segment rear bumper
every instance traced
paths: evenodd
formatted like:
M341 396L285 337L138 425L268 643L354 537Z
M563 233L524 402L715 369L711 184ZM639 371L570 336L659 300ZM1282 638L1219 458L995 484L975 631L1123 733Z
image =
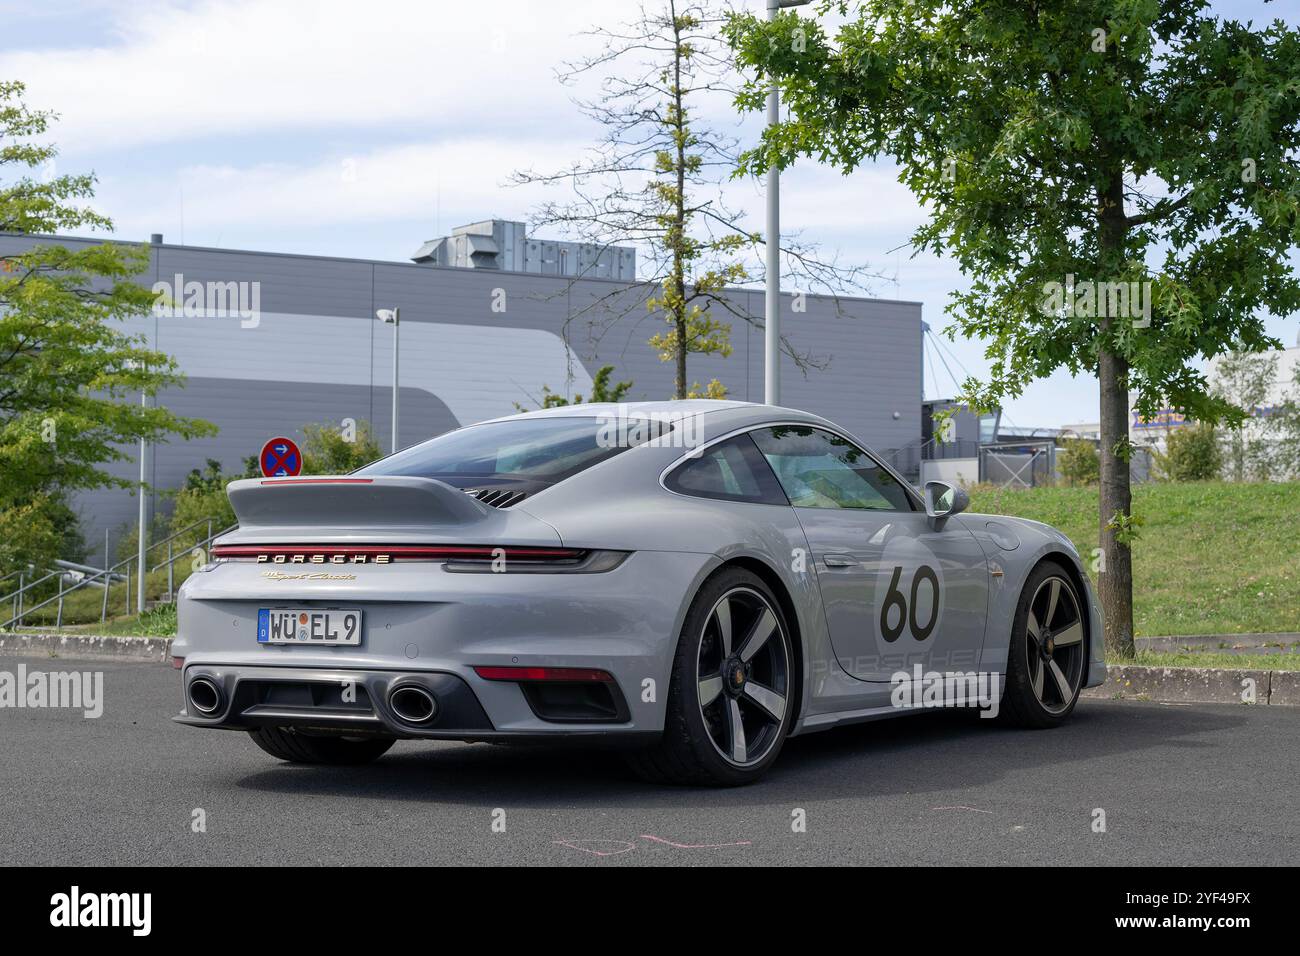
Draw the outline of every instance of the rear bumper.
M400 737L430 737L442 732L464 733L494 730L482 707L466 683L452 674L279 667L196 665L184 669L185 711L174 719L195 726L247 731L262 726L284 726ZM428 692L438 704L434 717L417 725L402 721L388 704L389 694L398 687L414 685ZM189 687L197 680L208 680L220 690L216 709L205 716L189 700Z
M345 579L278 580L253 564L231 562L188 578L178 597L178 635L171 652L184 660L184 684L205 675L222 690L222 708L204 717L182 696L186 708L177 720L192 726L237 729L276 724L414 738L473 739L592 738L661 734L675 650L688 600L717 558L687 553L637 552L615 570L598 574L471 574L447 572L441 565L416 562L345 568ZM480 678L476 667L590 668L610 674L612 708L571 720L545 714L527 684ZM363 613L361 645L348 647L257 644L257 611L260 606L360 608ZM439 699L448 694L457 705L449 715L418 729L400 723L386 703L393 684L403 680L416 683ZM357 682L357 698L345 707L338 690L349 680ZM559 709L574 701L551 701Z
M301 730L412 739L491 740L523 740L555 737L555 732L501 731L494 727L478 698L465 680L451 673L354 669L208 665L193 665L184 669L185 710L172 719L189 726L244 731L269 726L292 726ZM433 717L417 723L401 718L388 701L394 690L413 687L426 691L437 705ZM639 740L644 735L623 727L584 727L580 724L555 727L564 738ZM189 700L189 687L197 680L209 681L220 692L216 709L207 714L199 712Z

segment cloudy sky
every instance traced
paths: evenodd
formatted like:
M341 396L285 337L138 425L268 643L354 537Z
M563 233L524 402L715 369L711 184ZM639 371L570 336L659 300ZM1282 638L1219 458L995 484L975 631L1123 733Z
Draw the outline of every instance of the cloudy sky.
M99 181L96 206L115 220L116 236L137 241L161 231L168 241L205 246L404 260L423 242L465 222L491 217L526 220L543 198L562 194L504 186L513 170L560 168L590 145L598 131L574 106L553 73L562 62L594 52L596 42L582 34L596 23L613 25L636 14L639 0L494 0L490 3L312 0L217 0L135 3L94 0L0 0L0 78L26 81L29 105L59 112L57 173L94 171ZM942 311L948 295L964 283L950 261L911 256L906 243L923 212L885 163L845 176L803 163L782 177L782 224L848 261L865 262L889 277L872 287L876 296L922 301L926 320L938 331L947 324ZM1096 385L1058 373L1007 405L1007 418L1019 426L1050 426L1096 420ZM941 357L927 345L926 395L946 397L964 373L984 370L981 342L957 339ZM1219 9L1241 18L1300 20L1300 0L1218 0ZM762 190L743 182L732 190L732 201L750 211L755 229L762 224ZM723 108L712 117L743 139L754 136L755 118L739 120ZM1270 330L1290 345L1296 343L1298 319L1273 319Z

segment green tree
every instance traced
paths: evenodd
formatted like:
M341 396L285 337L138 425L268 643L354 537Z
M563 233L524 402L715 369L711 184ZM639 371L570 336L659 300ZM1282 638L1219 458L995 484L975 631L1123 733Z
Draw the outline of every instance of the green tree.
M1176 482L1207 481L1219 478L1223 467L1222 447L1215 426L1199 422L1171 429L1166 441L1166 451L1157 457L1157 466L1161 479Z
M43 567L52 557L78 562L85 560L87 548L77 515L69 506L61 490L53 490L0 510L0 569L5 572L34 563Z
M374 436L369 422L361 421L342 428L329 424L310 424L303 427L304 441L302 447L303 460L302 475L339 475L349 473L382 457L382 452Z
M1129 392L1147 417L1166 404L1185 409L1200 421L1235 420L1242 412L1209 392L1193 361L1234 348L1257 351L1277 345L1264 331L1263 313L1290 314L1300 307L1300 286L1288 259L1300 236L1300 33L1278 21L1263 27L1215 17L1204 0L848 0L821 6L826 23L785 13L770 25L749 15L733 18L727 32L740 63L754 75L739 103L759 110L774 79L791 114L746 157L746 172L811 156L847 171L875 157L891 157L929 217L912 239L914 249L954 257L971 286L949 300L950 334L984 338L991 369L985 382L967 381L964 396L978 407L991 407L1059 368L1098 375L1100 390L1100 537L1107 568L1098 583L1109 650L1133 654Z
M261 476L261 472L255 458L245 460L243 473L231 475L224 473L220 461L207 458L204 469L192 469L183 486L176 492L174 508L168 523L168 533L178 533L192 525L198 525L190 533L178 539L174 547L177 551L194 546L207 535L207 522L212 521L212 531L220 531L234 524L236 520L226 492L227 484L237 479Z
M159 443L173 434L185 438L216 433L211 423L176 416L165 408L142 407L139 397L183 382L173 361L122 330L119 321L150 311L154 295L136 279L149 263L147 248L104 244L75 249L37 243L24 251L0 255L0 568L45 563L57 555L67 527L59 507L73 491L99 487L136 488L137 482L109 474L102 465L130 459L140 438ZM0 81L0 232L44 235L86 229L111 229L111 222L85 205L93 194L93 175L35 176L35 170L52 162L58 150L45 139L53 114L25 107L22 83Z
M1068 486L1088 486L1097 484L1100 477L1100 458L1096 445L1090 440L1079 438L1072 438L1064 441L1059 460L1059 471Z
M588 401L580 393L574 395L572 401L552 391L548 385L542 385L542 397L539 408L548 408L566 406L572 404L582 404L586 401L594 403L616 403L622 401L632 386L633 381L621 381L611 386L609 381L614 371L614 365L606 365L601 367L593 377L592 394ZM514 407L521 412L530 411L519 402L514 402Z

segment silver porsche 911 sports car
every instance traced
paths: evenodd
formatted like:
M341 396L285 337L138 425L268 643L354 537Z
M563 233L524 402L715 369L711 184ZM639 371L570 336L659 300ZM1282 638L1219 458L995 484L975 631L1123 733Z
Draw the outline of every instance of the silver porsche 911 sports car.
M774 763L787 736L936 706L970 706L1020 726L1049 727L1068 717L1082 688L1104 681L1100 616L1078 554L1062 533L1028 520L965 514L965 492L933 481L919 494L847 432L816 416L784 408L722 401L566 406L465 427L404 450L347 476L241 480L228 487L240 527L216 542L209 562L178 593L179 635L172 651L183 674L183 724L248 732L261 748L284 760L344 764L373 760L401 737L482 741L568 740L627 744L630 763L647 778L693 784L739 784L755 779Z

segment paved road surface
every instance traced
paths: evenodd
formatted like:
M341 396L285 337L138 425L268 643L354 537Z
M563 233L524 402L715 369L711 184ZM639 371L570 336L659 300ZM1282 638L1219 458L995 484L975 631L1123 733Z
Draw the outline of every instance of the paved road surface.
M964 714L931 714L869 724L791 740L772 774L754 787L712 791L651 787L628 776L614 756L548 749L402 742L373 767L337 769L283 765L263 753L241 733L193 730L168 720L179 707L179 674L162 665L0 657L0 669L99 669L104 672L106 711L95 721L65 710L0 709L0 862L36 864L267 864L271 863L542 864L852 863L1201 864L1293 863L1300 838L1300 708L1083 701L1069 726L1052 732L1006 731ZM806 833L791 832L792 811L806 811ZM191 832L194 809L205 810L207 833ZM1092 832L1094 808L1106 811L1106 833ZM492 832L493 811L504 810L505 833Z

